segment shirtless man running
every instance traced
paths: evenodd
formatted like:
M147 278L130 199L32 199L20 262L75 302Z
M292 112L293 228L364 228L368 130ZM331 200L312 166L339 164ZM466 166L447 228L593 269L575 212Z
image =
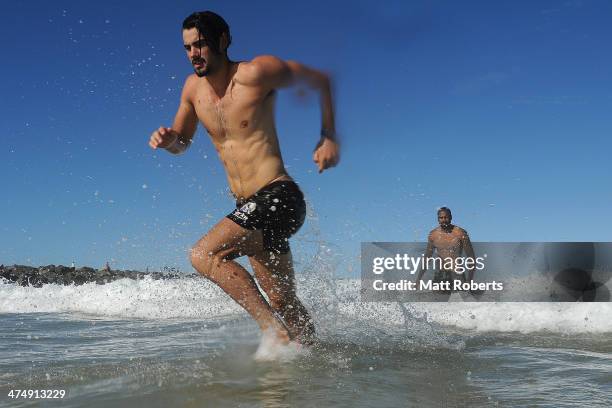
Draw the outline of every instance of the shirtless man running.
M426 252L424 255L426 260L432 256L435 248L438 257L444 259L450 258L454 260L461 256L463 251L468 258L475 259L474 251L470 240L467 231L458 226L451 224L452 218L452 214L450 209L446 207L441 207L437 213L439 226L430 232ZM439 282L451 281L458 279L465 281L472 281L475 268L470 268L467 277L465 273L459 274L452 270L446 270L442 269L435 272L433 282ZM422 268L417 276L417 283L421 280L425 272Z
M198 272L218 285L253 317L263 331L271 331L283 344L293 340L305 342L314 336L314 325L306 309L297 297L292 259L288 238L300 229L305 217L305 204L302 192L286 171L281 155L274 119L275 90L301 82L318 91L322 115L322 132L313 157L320 173L339 162L339 146L336 140L330 80L325 74L296 62L284 61L272 56L259 56L248 62L231 61L227 54L231 39L229 27L222 17L210 11L192 13L183 22L182 31L184 47L195 72L186 79L177 113L172 128L161 127L152 133L149 144L152 149L163 148L174 154L183 153L190 145L199 121L204 125L224 166L230 188L237 201L235 210L222 219L191 249L191 263ZM259 290L253 277L234 258L247 255L256 279L268 298L268 302Z

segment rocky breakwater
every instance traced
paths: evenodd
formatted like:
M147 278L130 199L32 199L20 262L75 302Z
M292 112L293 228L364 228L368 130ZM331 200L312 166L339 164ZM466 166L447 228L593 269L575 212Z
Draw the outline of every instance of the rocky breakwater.
M145 272L126 270L96 269L89 267L83 267L77 268L60 265L50 265L38 267L19 265L5 266L0 264L0 280L2 278L9 282L18 284L22 286L29 286L40 287L45 284L74 285L81 285L87 283L94 282L98 284L103 284L117 280L127 278L136 280L144 278L148 276L154 279L174 279L184 277L187 275L175 273Z

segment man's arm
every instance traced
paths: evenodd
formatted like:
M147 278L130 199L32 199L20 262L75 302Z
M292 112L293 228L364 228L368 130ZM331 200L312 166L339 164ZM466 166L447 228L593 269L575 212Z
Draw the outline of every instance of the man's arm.
M198 118L191 97L195 84L195 76L191 75L187 79L183 88L179 107L176 114L172 128L161 127L152 133L149 144L153 149L164 148L174 154L179 154L185 151L190 145L196 130Z
M473 248L473 247L468 234L467 231L463 230L462 239L462 247L467 257L475 260L476 258ZM467 279L469 281L473 280L475 269L471 268L469 271Z
M321 111L321 138L316 147L312 158L318 166L320 172L337 164L339 160L339 144L336 136L334 114L330 79L327 74L294 61L284 61L274 56L261 56L256 58L247 65L246 70L247 81L251 81L263 88L266 94L272 90L292 86L296 84L305 84L310 88L319 92L319 96Z

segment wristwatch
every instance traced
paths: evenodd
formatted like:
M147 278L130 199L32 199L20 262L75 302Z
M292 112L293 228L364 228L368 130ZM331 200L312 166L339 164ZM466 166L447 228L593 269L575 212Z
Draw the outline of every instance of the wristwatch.
M321 138L327 138L333 140L335 139L335 136L336 134L334 130L331 130L326 128L322 128L321 131L320 136L321 134Z

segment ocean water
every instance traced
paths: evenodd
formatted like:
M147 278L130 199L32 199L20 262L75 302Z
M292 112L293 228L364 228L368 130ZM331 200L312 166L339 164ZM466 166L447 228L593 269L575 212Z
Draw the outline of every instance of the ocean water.
M0 406L132 407L136 406L233 407L491 407L612 407L612 303L363 303L359 297L360 281L353 279L326 279L313 275L298 276L299 295L312 312L318 328L319 343L312 348L280 347L268 344L250 318L220 290L203 278L188 277L172 280L120 280L104 285L22 287L4 282L0 283ZM60 400L11 399L7 396L11 389L65 389L66 397Z

